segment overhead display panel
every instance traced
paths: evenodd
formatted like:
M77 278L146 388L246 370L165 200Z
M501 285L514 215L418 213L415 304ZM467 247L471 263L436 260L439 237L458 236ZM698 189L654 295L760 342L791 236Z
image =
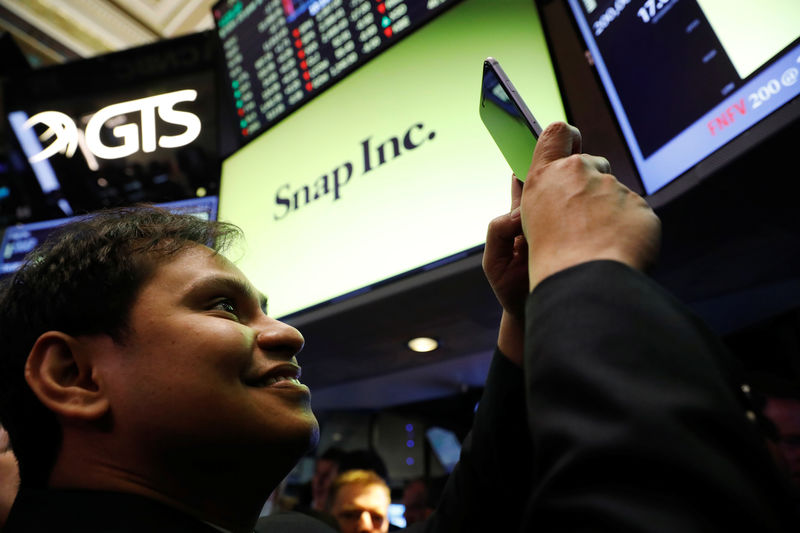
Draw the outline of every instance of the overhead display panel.
M726 152L722 150L745 133L763 127L755 138L765 138L779 126L766 129L769 120L785 123L797 117L796 103L800 90L800 3L795 0L764 0L760 2L731 2L726 0L568 0L646 192L652 195L674 182L683 190L704 175L695 167L715 154L718 168L742 154L747 147L739 146ZM695 171L690 180L675 179Z
M254 137L353 70L426 22L459 0L224 0L215 5L213 11L223 48L233 102L236 108L240 136L245 141Z
M335 302L397 277L406 277L481 248L489 221L509 208L511 171L479 117L483 62L488 55L498 59L541 124L565 118L555 76L534 4L529 0L462 0L376 56L283 119L223 162L219 216L243 228L248 248L233 258L270 300L270 314L284 316Z

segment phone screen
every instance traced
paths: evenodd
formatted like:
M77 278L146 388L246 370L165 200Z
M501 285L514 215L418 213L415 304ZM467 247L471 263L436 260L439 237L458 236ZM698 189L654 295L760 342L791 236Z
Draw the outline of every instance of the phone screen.
M524 181L531 163L532 156L538 137L517 102L519 97L510 92L507 81L503 81L489 62L484 64L482 86L479 111L481 118L495 142L517 178Z

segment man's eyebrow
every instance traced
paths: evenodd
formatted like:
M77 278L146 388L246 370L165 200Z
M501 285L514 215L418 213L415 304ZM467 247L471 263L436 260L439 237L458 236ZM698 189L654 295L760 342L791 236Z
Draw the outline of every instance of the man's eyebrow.
M366 511L369 512L368 510L361 507L354 503L343 503L340 510L344 512L351 512L355 511L362 512Z

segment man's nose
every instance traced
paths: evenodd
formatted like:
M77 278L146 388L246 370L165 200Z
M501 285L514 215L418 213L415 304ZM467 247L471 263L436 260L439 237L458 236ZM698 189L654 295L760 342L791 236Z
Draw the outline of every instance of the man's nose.
M264 322L260 324L257 339L258 346L263 350L271 354L279 355L286 359L290 359L302 350L304 343L304 339L301 333L296 329L289 325L271 318L265 317Z
M359 518L359 522L358 533L373 533L373 527L370 513L365 511L361 513Z

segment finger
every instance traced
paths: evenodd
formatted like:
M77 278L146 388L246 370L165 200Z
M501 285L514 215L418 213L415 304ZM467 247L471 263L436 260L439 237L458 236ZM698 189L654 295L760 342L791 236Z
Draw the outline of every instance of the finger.
M514 254L520 256L527 258L528 250L528 245L524 235L518 235L514 241Z
M609 161L605 158L600 156L596 156L588 154L581 154L581 156L586 163L586 164L595 169L601 173L606 174L611 174L611 166Z
M558 159L564 158L576 153L580 153L582 144L579 130L563 122L557 122L549 125L541 134L535 148L532 161L532 166L547 164Z
M515 209L511 212L500 216L491 221L488 228L485 248L484 259L503 257L509 257L513 254L515 238L522 234L522 227L519 209Z
M511 211L519 207L523 188L523 182L516 178L516 176L512 174L511 199Z

